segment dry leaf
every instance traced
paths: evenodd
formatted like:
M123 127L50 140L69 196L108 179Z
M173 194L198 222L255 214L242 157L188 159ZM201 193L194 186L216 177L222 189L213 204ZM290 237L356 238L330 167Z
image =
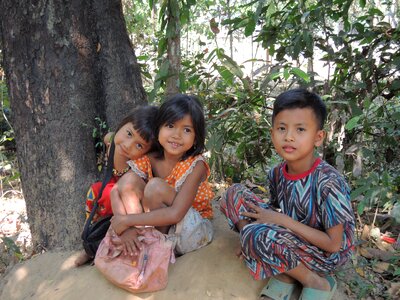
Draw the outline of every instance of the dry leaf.
M357 267L356 266L355 270L361 277L365 277L365 273L363 268Z
M370 259L374 257L368 250L367 248L362 247L358 247L358 251L359 255L360 255L368 259Z
M360 254L365 257L367 258L371 258L373 257L383 261L388 261L392 259L394 257L399 255L387 251L383 251L378 249L366 247L362 249L363 252L360 251Z
M373 270L378 273L383 273L387 271L388 271L388 270L390 266L390 264L385 262L379 262L373 266Z
M361 239L367 241L369 240L370 232L370 227L368 225L364 225L363 230L361 234Z
M389 297L390 295L392 299L399 299L400 297L400 282L391 282L390 284L390 288L388 289Z

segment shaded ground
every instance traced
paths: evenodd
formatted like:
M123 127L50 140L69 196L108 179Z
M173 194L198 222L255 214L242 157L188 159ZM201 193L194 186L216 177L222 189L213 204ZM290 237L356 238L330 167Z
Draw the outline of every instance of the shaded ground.
M215 240L209 246L179 258L175 264L170 266L168 287L163 291L151 294L144 294L134 295L116 287L104 279L94 266L86 266L76 269L73 264L77 252L48 252L31 257L30 238L29 230L26 221L24 199L14 197L10 199L0 198L0 237L8 236L9 240L0 244L2 266L0 288L1 292L0 299L122 299L258 299L258 294L267 281L256 281L252 279L243 263L238 260L234 254L234 250L237 244L237 235L233 232L229 231L225 219L218 211L218 201L214 202L216 216L213 222L215 229ZM351 264L337 273L338 282L338 289L334 297L335 300L364 298L362 299L399 299L396 294L400 288L400 284L388 278L385 269L380 273L374 272L370 263L364 258L365 265L354 268ZM355 262L359 265L361 256L355 256ZM20 263L16 262L23 257L31 258ZM14 252L21 248L21 255ZM15 240L15 245L9 242ZM297 299L296 295L291 299Z

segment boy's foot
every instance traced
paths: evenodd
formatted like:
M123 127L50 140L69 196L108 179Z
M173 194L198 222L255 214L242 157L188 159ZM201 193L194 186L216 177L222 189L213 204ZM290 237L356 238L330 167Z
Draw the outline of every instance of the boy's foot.
M262 290L260 296L260 300L289 300L291 297L296 287L296 282L291 280L291 282L290 283L279 280L274 277L273 277L271 278L270 278L267 284Z
M91 259L86 253L85 251L82 251L76 259L75 262L74 261L76 267L82 266L83 265L90 261Z
M333 297L337 287L337 283L334 277L330 276L328 276L324 279L328 282L329 286L329 290L323 290L311 288L303 288L302 292L299 299L304 300L312 300L316 299L325 300L331 300Z

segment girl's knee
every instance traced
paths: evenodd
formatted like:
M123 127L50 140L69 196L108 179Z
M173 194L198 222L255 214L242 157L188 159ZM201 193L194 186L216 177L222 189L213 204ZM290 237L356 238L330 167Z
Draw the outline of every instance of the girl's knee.
M149 181L146 185L144 190L144 194L145 198L152 198L150 199L158 198L162 195L166 188L166 182L163 180L159 178L153 178L149 180Z
M175 192L163 179L157 178L151 178L144 188L144 203L152 206L156 203L163 203L167 205L171 205L174 198Z
M122 194L124 194L134 192L141 198L143 194L144 184L144 182L140 177L133 173L126 173L125 175L121 177L116 185L118 186L118 191Z

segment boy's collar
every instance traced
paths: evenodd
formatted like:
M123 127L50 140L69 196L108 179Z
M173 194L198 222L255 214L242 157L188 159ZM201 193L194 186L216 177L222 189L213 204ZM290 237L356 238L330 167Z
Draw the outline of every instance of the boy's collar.
M308 170L302 173L298 174L289 174L287 171L287 164L285 161L282 167L284 177L289 180L298 180L303 178L307 176L315 170L320 163L322 161L320 157L317 157L314 162L311 168Z

